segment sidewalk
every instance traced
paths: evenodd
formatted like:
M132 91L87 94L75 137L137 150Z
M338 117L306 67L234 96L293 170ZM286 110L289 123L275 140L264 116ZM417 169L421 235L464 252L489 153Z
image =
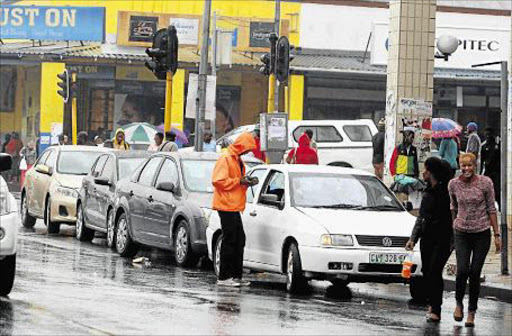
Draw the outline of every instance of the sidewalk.
M482 271L482 279L480 297L494 297L501 301L512 303L512 276L510 275L501 275L501 254L496 254L494 246L494 238L492 238L491 247ZM445 281L445 290L455 291L455 275L445 273L444 277ZM508 264L509 274L512 272L511 266L512 264L512 232L509 228L508 233ZM456 266L455 251L451 256L447 264L448 265L452 264Z

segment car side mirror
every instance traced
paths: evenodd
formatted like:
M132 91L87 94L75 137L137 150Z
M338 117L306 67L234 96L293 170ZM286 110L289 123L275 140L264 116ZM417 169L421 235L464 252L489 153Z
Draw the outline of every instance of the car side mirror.
M169 192L174 193L176 188L174 184L175 183L169 182L160 182L156 187L157 190Z
M403 203L404 206L407 212L408 210L409 212L413 210L413 206L411 202L409 201L407 201Z
M109 186L113 183L111 183L109 178L103 176L101 177L97 177L94 179L94 183L100 185Z
M35 169L38 172L42 174L50 175L51 176L53 172L53 169L50 167L46 165L42 164L38 164Z
M0 171L6 171L11 169L12 165L12 158L9 154L1 153L0 156Z
M264 204L266 204L278 207L278 209L282 210L284 207L284 201L279 201L279 197L277 195L273 194L262 194L260 198L260 202Z

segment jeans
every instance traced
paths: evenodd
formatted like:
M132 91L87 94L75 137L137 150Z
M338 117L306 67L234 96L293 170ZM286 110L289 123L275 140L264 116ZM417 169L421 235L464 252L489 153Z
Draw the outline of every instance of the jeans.
M471 312L476 312L479 293L480 291L480 277L483 265L490 247L491 238L490 229L477 233L466 233L455 230L455 244L457 265L456 286L456 304L462 306L468 279L469 277L469 305L468 310Z
M246 239L243 227L241 216L239 212L234 212L218 211L220 217L223 236L220 254L220 261L219 280L225 280L231 278L242 278L243 268L243 262L244 248Z
M421 242L420 246L422 263L422 271L426 286L428 303L430 304L432 313L439 315L441 314L441 307L443 298L444 284L442 273L445 265L451 254L450 239L441 239L421 238Z

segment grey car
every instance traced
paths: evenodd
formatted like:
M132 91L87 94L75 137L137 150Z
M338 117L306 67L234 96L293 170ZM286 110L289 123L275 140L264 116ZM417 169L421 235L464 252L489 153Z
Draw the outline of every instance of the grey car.
M200 257L207 255L206 230L210 214L213 194L213 187L211 183L212 172L216 161L221 154L208 152L161 152L153 155L128 179L120 181L116 189L115 202L116 250L122 256L131 257L136 254L140 245L150 246L164 249L173 250L176 261L179 266L194 266ZM247 157L243 161L250 167L263 163L255 158Z

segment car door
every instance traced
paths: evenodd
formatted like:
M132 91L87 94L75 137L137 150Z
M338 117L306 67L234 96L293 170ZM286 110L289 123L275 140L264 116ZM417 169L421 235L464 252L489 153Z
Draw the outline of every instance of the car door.
M133 238L140 240L147 240L147 234L148 226L145 222L145 212L150 203L149 200L150 190L153 186L156 174L162 160L162 156L156 156L149 159L144 166L141 171L136 182L132 184L133 190L129 190L128 192L131 196L129 200L130 216L130 221L132 229Z
M26 193L28 209L32 213L40 214L39 204L37 198L36 189L37 183L38 185L39 178L42 173L38 172L35 168L36 166L41 164L44 165L50 153L50 150L46 150L40 157L35 164L35 165L34 169L29 170L26 176L26 183L25 181L26 189Z
M251 235L251 261L267 265L276 266L280 265L281 251L281 246L284 238L286 225L286 216L283 214L286 208L285 175L282 171L272 170L269 173L258 196L257 201L250 212L247 226ZM283 202L284 207L267 203L262 200L262 194L269 194L278 196L278 202Z
M42 173L38 173L36 178L36 182L34 191L35 195L35 204L37 213L42 216L44 212L45 206L46 196L48 192L49 187L53 178L51 175L46 174ZM52 171L52 175L56 174L55 168L58 154L55 149L50 149L48 156L44 164Z
M253 218L255 207L254 203L255 203L260 189L264 182L264 178L268 171L268 169L264 168L256 168L247 175L251 177L256 177L259 179L259 183L256 185L248 188L246 192L246 207L242 215L242 222L244 227L244 231L246 235L246 243L244 251L244 260L253 260L252 255L253 254L252 249L252 240L256 237L253 231Z
M96 225L102 228L107 229L107 223L106 225L107 217L107 213L110 196L115 192L114 174L116 169L116 158L112 155L106 155L107 159L100 175L100 177L105 178L109 180L111 184L109 185L100 185L96 184L96 192L97 208L98 210L97 215L98 215Z
M97 186L94 181L95 178L100 176L106 161L109 155L101 155L97 160L90 173L83 181L83 185L85 192L85 198L82 202L83 209L86 221L90 223L95 226L97 226L99 221L99 208L97 194Z
M179 187L179 178L177 164L172 158L165 158L158 174L154 187L150 189L148 201L150 201L145 213L145 221L148 229L147 233L148 237L155 240L160 244L167 246L171 246L170 235L170 221L177 206L178 200L174 193L168 191L158 190L156 188L160 183L169 182L173 183L177 191Z

